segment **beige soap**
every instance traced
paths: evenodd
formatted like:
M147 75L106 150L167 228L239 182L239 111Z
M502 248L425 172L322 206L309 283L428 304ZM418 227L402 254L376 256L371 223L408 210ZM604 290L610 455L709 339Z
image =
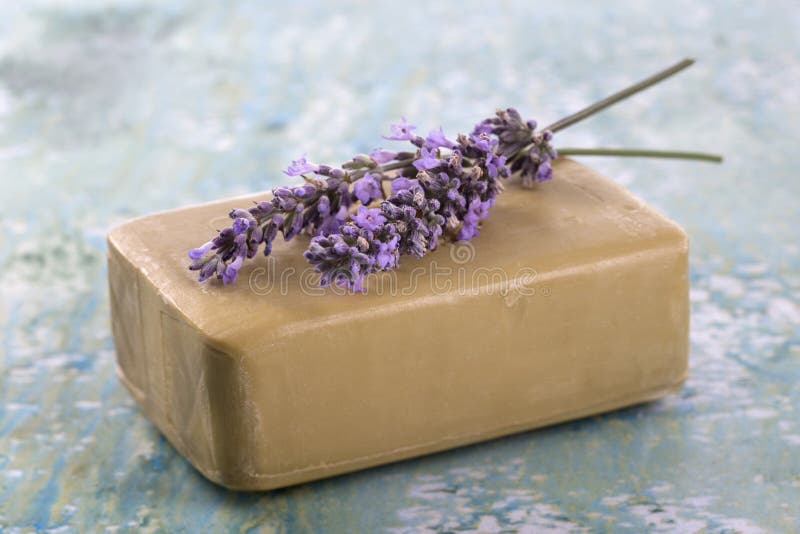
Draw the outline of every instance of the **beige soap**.
M471 244L445 244L422 260L403 256L398 273L370 279L365 295L318 290L302 256L308 238L276 243L271 259L260 255L241 271L236 285L199 284L187 267L186 251L211 237L233 207L246 207L261 194L142 217L114 229L109 235L109 275L113 327L120 377L144 412L178 450L210 480L231 488L257 490L276 488L434 452L654 399L676 389L687 378L688 320L687 238L681 228L611 181L572 160L558 159L553 180L528 191L511 181Z

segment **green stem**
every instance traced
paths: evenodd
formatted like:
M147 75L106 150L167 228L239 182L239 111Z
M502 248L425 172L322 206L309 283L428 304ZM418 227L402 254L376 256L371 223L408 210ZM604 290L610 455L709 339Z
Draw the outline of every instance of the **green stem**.
M723 160L722 156L707 153L680 151L651 150L643 149L607 148L578 148L566 147L557 149L559 156L565 156L569 155L580 156L610 156L663 158L709 161L707 162L721 163Z
M629 87L611 95L595 103L548 126L545 130L558 131L574 124L612 105L637 93L681 71L690 66L694 63L694 59L687 58L678 63L635 84Z
M350 180L351 182L359 179L364 176L367 172L372 172L381 173L405 168L413 165L414 158L412 157L408 159L400 160L377 166L378 167L363 169L359 169L350 173Z

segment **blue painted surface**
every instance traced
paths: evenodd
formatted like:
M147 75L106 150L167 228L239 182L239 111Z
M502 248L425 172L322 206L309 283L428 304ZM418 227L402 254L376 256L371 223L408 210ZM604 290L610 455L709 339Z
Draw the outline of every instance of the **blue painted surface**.
M363 2L242 3L132 0L122 2L37 0L0 6L0 513L0 531L280 531L558 530L759 532L800 530L800 275L797 119L800 115L800 25L795 2L621 2L442 2L432 6ZM547 123L686 55L702 59L689 73L560 135L562 145L704 149L724 152L726 165L634 160L586 160L683 224L691 236L692 318L691 378L680 393L660 402L433 456L266 494L236 494L213 486L196 473L139 413L114 375L104 259L104 234L111 225L142 213L259 190L286 180L278 170L304 150L317 161L337 162L376 145L387 123L404 114L422 126L462 131L498 106L513 105Z

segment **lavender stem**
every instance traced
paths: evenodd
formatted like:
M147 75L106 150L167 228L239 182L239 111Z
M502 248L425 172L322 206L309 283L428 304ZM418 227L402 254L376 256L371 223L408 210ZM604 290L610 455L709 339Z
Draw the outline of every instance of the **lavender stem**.
M696 60L687 58L674 65L647 78L629 87L611 95L585 108L562 119L544 129L556 132L574 124L612 105L654 85L692 65Z
M638 149L612 148L578 148L567 147L557 149L560 156L572 155L577 156L612 156L635 157L663 158L693 160L707 161L709 162L720 163L724 160L721 155L697 152L656 150Z
M349 173L351 182L360 179L368 172L376 172L381 173L400 169L411 166L415 158L412 157L404 160L400 160L377 166L376 168L368 169L360 169Z

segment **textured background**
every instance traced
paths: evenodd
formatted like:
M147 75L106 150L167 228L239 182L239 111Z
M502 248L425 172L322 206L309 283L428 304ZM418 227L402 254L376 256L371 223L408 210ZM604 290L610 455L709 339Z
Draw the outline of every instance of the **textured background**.
M266 3L34 1L1 3L0 18L0 531L51 529L60 532L96 530L197 531L210 527L234 531L371 530L574 530L787 531L800 529L800 254L798 247L800 74L800 18L795 0L764 2L533 2L529 1L412 3L336 2ZM585 159L682 223L691 236L692 316L691 378L680 393L660 402L442 454L266 494L237 494L214 487L195 472L139 413L115 377L105 274L104 236L109 226L136 215L266 188L287 180L278 170L304 150L317 161L339 162L376 144L387 123L404 114L424 128L442 125L459 132L500 106L513 105L547 123L687 55L697 56L702 61L686 74L561 134L561 145L622 145L723 151L726 165L645 160Z

